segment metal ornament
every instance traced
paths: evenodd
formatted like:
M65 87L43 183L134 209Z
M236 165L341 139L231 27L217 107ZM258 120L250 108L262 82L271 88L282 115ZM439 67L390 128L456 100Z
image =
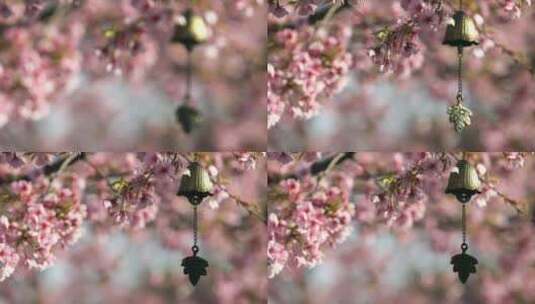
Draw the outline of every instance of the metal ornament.
M478 45L479 35L474 22L472 18L467 15L464 11L460 10L455 12L452 19L453 21L452 23L448 24L443 44L448 45L454 47L468 47L474 45Z
M197 162L192 162L188 168L191 174L187 175L183 175L177 195L187 197L190 203L195 206L200 204L205 197L210 196L213 189L213 185L210 179L208 172Z
M209 30L204 20L200 15L196 15L190 7L183 14L179 21L175 26L173 35L171 41L174 43L180 43L186 48L187 52L186 77L186 91L184 97L183 105L178 107L175 113L177 121L182 127L184 131L188 134L190 133L202 123L202 117L200 112L191 105L192 101L192 76L193 72L192 53L195 47L205 42L209 36ZM194 1L190 3L193 5Z
M207 271L206 269L209 265L207 261L201 257L197 257L196 254L198 251L194 251L194 255L189 257L184 258L181 265L184 267L184 274L188 275L191 283L195 286L198 282L201 276L207 275Z
M474 257L466 253L468 249L468 245L466 239L466 207L472 196L477 193L480 193L479 189L481 185L476 169L465 160L460 160L457 165L457 171L451 172L448 182L446 193L455 195L457 199L462 205L462 215L461 220L462 236L461 253L452 257L450 262L453 266L453 271L458 274L459 279L464 285L471 274L476 273L476 265L478 264L478 260Z
M481 185L476 169L469 163L465 160L460 160L457 164L456 171L452 171L449 176L448 183L445 193L455 195L458 201L464 204L468 202L474 194L481 193L479 189Z
M207 275L207 271L206 269L209 265L207 261L197 255L199 251L198 242L198 205L208 196L212 195L213 186L208 173L198 162L192 162L188 168L191 174L187 175L183 175L177 194L179 196L185 196L193 207L194 212L193 221L193 242L192 251L193 255L183 259L181 264L184 274L188 275L191 284L195 286L198 282L201 276Z
M442 44L458 48L458 90L456 98L456 104L449 106L447 112L450 123L452 123L457 133L461 133L465 128L471 125L472 111L464 105L463 84L462 80L463 60L463 54L464 48L478 44L479 34L473 19L468 16L462 9L463 4L461 0L459 2L460 9L455 13L452 19L452 23L447 26L445 37Z
M178 107L175 113L176 114L176 118L179 123L185 132L189 134L200 126L203 120L202 114L198 110L193 107L185 104Z
M462 253L456 255L452 257L450 262L453 266L453 271L458 273L459 279L464 285L471 273L476 274L476 265L478 264L478 260L474 257L470 255L465 253L468 248L467 244L465 247L462 247Z
M204 20L201 16L195 14L191 9L187 9L182 15L181 22L178 22L175 26L174 33L172 39L173 42L180 43L184 45L188 50L193 50L194 47L205 42L208 38L209 34L208 28Z

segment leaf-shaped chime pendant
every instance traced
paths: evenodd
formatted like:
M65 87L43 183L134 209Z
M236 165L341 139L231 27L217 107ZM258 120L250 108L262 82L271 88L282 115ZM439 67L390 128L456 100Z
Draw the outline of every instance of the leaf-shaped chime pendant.
M198 282L201 276L208 274L206 269L209 265L207 261L200 257L196 256L196 252L193 248L193 256L190 256L183 259L181 265L184 269L184 274L188 275L191 283L195 286Z
M462 215L461 219L462 233L462 241L461 248L462 252L452 257L451 262L454 272L458 273L459 280L464 284L467 280L470 274L476 273L476 265L478 264L478 260L474 257L466 253L468 249L468 245L466 242L466 205L475 194L480 193L479 188L481 183L477 174L476 169L465 160L462 160L458 162L455 170L450 173L446 193L454 195L462 205Z
M452 257L451 262L453 266L453 271L458 273L458 277L463 284L467 281L468 278L471 273L476 273L476 265L478 264L478 260L474 257L465 253L468 248L468 244L463 243L462 249L462 253L456 255Z
M195 286L198 282L201 276L207 275L207 271L206 269L209 265L207 261L197 255L199 251L197 233L198 235L198 206L203 200L205 198L210 195L213 188L213 186L208 173L198 162L192 162L188 168L190 172L189 175L183 175L177 195L186 197L193 206L194 211L193 224L193 242L192 251L193 255L183 259L181 265L184 269L184 274L188 275L191 283Z

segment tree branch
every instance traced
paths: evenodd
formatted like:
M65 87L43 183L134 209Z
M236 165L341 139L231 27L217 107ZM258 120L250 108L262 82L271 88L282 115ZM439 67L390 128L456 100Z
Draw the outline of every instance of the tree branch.
M273 24L268 26L268 34L276 32L286 28L294 29L298 27L303 24L314 25L322 21L325 21L329 19L334 15L340 12L353 7L348 1L343 0L341 3L338 1L332 3L324 6L318 9L312 14L307 17L301 19L297 21L283 24Z
M313 176L319 175L326 171L327 171L349 159L353 159L356 153L354 152L343 152L345 153L340 153L313 163L311 165L306 171L298 174L295 173L286 175L268 176L268 184L270 185L278 183L283 180L290 179L297 179L301 176L306 174L315 175Z
M42 174L46 176L50 176L57 173L62 172L66 168L81 160L85 159L87 153L83 152L78 152L74 153L69 153L68 155L61 157L53 162L41 168ZM30 181L33 179L33 175L30 173L24 175L16 176L12 176L4 177L0 178L0 185L7 184L16 181Z
M514 208L518 214L524 214L525 212L524 213L525 204L519 201L513 199L508 196L497 189L494 185L490 184L487 180L484 179L480 179L482 183L487 186L494 191L495 191L498 196L499 197L504 200L504 202L508 204Z
M314 163L310 166L310 174L313 175L318 175L323 172L331 169L335 166L340 164L347 160L352 159L353 159L356 153L354 152L347 152L339 154L338 154L328 158L319 161Z
M237 204L246 210L249 214L254 216L259 219L265 224L267 225L267 218L258 207L254 204L243 200L236 195L229 192L227 192L230 198L234 200Z
M77 152L66 156L61 159L58 160L51 164L47 165L43 168L43 174L48 176L53 174L62 172L66 168L72 165L77 162L86 158L86 153L84 152Z

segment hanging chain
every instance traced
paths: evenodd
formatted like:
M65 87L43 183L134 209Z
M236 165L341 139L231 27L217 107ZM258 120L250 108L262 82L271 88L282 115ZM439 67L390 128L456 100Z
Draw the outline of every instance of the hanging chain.
M457 104L461 104L463 101L463 51L463 47L461 46L459 47L458 48L458 83L457 100Z
M197 206L194 206L193 209L194 209L193 220L193 244L192 250L195 256L199 250L198 243L198 211Z
M463 47L459 45L458 50L458 85L457 100L457 104L461 104L463 101L463 81L462 77L463 61ZM463 0L459 0L459 10L463 10Z
M468 245L466 242L466 204L462 204L462 215L461 219L462 231L462 241L461 248L463 252L463 253L468 249Z
M184 103L186 104L190 104L191 103L192 85L192 75L193 71L192 62L192 51L188 47L187 51L186 80L186 91L184 99Z

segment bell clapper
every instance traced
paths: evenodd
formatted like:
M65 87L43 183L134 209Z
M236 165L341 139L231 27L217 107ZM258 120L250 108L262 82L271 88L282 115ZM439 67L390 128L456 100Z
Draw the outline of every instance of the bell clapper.
M213 184L208 173L198 162L195 161L190 163L189 167L190 175L183 175L182 178L177 195L181 196L185 196L193 207L193 218L192 222L193 228L193 237L192 256L184 258L181 265L184 267L184 274L188 275L191 283L195 286L198 282L201 276L207 275L208 262L204 259L198 256L199 249L198 242L198 207L203 200L208 196L212 195Z

